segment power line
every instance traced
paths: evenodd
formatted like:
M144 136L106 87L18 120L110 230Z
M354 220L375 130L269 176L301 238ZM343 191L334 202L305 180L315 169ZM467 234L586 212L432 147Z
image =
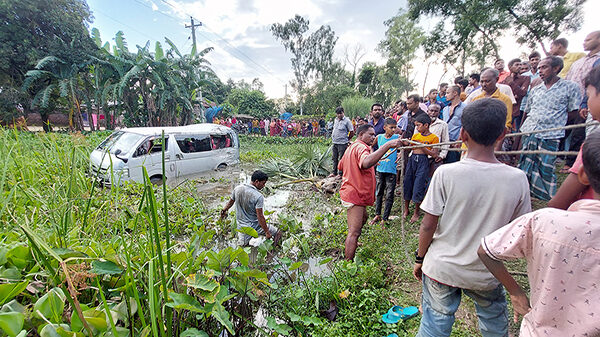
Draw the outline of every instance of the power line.
M204 24L203 26L207 28L211 32L218 37L226 44L231 48L236 51L243 56L252 63L260 68L265 71L269 75L281 82L283 84L288 83L282 80L274 74L268 69L255 61L245 53L235 46L230 43L223 37L219 34ZM239 57L224 48L223 49L231 55L237 58L241 61L247 64L247 62L243 60ZM166 0L160 0L175 10L179 10ZM199 31L197 32L208 40L216 44L217 42L209 38L205 35ZM169 16L174 18L166 13L165 15ZM192 18L194 16L188 15Z
M232 48L233 48L238 51L238 52L244 56L253 63L261 68L284 84L287 84L276 76L268 69L260 64L256 62L242 51L241 50L230 43L223 37L207 26L205 24L205 27L220 38L224 42Z

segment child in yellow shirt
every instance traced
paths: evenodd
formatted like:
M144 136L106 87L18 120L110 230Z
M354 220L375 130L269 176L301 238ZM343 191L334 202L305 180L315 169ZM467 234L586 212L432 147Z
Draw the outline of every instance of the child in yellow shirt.
M408 160L404 180L403 182L405 207L403 216L406 217L409 215L409 207L411 199L415 204L415 208L414 213L410 221L414 222L418 221L420 214L420 205L424 198L429 178L429 161L428 156L436 158L438 154L438 150L428 147L414 148ZM429 127L431 123L431 118L426 114L420 114L415 119L415 132L410 140L425 144L434 144L439 143L439 138L434 134L430 132Z

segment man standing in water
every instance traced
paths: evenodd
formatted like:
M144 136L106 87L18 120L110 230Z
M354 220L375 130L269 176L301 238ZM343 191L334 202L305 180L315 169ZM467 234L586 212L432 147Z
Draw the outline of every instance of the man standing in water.
M260 191L265 185L268 179L267 174L259 170L253 172L251 179L251 184L242 184L237 186L233 191L230 199L221 212L221 220L225 219L228 215L228 211L235 203L236 207L236 212L237 228L250 227L256 230L259 235L266 236L267 240L272 238L276 245L281 238L281 233L276 226L267 225L263 212L264 197ZM238 233L238 245L243 246L248 246L251 236L244 233Z

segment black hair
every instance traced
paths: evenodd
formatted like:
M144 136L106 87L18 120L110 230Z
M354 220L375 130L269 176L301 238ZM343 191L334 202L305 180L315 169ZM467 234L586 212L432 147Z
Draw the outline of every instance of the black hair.
M494 66L495 65L500 61L504 62L504 60L500 58L498 60L497 58L494 62Z
M565 38L559 38L555 40L550 44L559 45L563 46L566 50L568 47L568 40Z
M337 115L339 113L344 113L344 108L340 106L338 107L337 107L335 111Z
M456 86L459 82L459 81L463 79L463 77L461 76L459 76L454 79L454 83Z
M384 110L382 104L378 103L373 103L375 104L372 104L371 108L371 112L375 106L377 106L381 107L383 113Z
M252 173L251 180L253 182L260 181L258 182L267 181L268 179L268 175L264 172L260 170L257 170Z
M494 144L497 139L505 129L507 113L506 105L500 100L493 98L483 98L470 103L464 108L461 119L463 129L467 132L473 141L484 146L489 146Z
M515 63L519 62L520 64L521 60L518 58L514 58L516 59L511 59L513 60L509 61L508 66L511 67Z
M564 63L562 58L557 56L548 56L547 59L550 59L550 64L551 68L559 67L557 74L563 69Z
M398 104L402 102L401 100L398 100L394 103L397 104Z
M395 119L391 118L386 118L384 122L384 126L387 125L397 125L397 123Z
M589 86L593 86L596 90L596 93L600 93L600 67L599 67L592 68L584 80L585 89Z
M415 121L419 122L423 124L426 124L431 125L431 118L426 114L420 114L415 117Z
M433 88L435 89L431 89L429 92L429 94L434 93L432 92L436 92L439 90L437 89Z
M416 102L420 102L420 96L417 94L412 94L407 97L407 102L410 98L411 99Z
M446 82L442 83L439 85L439 87L440 89L444 87L447 87L448 85L448 83L444 83Z
M464 88L466 88L468 85L468 80L463 78L462 79L458 81L458 85Z
M473 73L469 76L471 79L475 79L478 83L480 80L480 74L478 73Z
M374 127L373 126L369 124L365 124L360 126L357 128L357 135L359 136L365 132L369 131L367 130Z
M585 140L582 150L582 159L584 170L587 176L589 181L592 188L595 192L600 194L600 131L596 130L588 135Z
M447 89L451 89L455 92L459 94L460 94L462 90L461 91L461 87L457 85L452 85L454 86L451 86Z
M535 57L541 58L541 56L539 52L535 51L531 53L528 57L529 61L530 60Z

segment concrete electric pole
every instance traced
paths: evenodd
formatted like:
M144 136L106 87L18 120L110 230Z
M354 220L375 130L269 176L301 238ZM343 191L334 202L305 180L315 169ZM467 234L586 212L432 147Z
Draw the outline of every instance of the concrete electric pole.
M196 41L195 32L195 28L198 27L202 26L202 22L197 23L199 24L194 24L194 20L193 17L190 17L191 23L191 25L185 25L185 28L191 28L192 32L193 48L196 49Z

